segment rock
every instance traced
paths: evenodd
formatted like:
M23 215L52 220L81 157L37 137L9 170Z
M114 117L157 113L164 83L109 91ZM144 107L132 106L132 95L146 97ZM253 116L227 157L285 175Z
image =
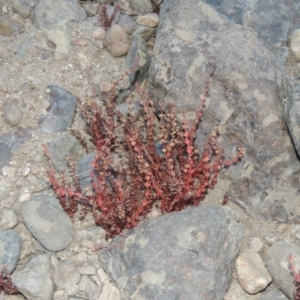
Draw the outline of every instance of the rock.
M272 280L271 276L268 273L260 256L255 252L251 250L246 250L240 254L236 261L236 267L237 277L238 281L242 287L247 293L252 294L256 294L266 288Z
M0 229L11 229L17 225L18 221L17 216L13 210L7 210L3 215L0 222Z
M21 128L19 127L16 132L11 132L0 136L0 167L1 169L5 166L9 164L9 161L13 151L16 151L20 146L31 138L31 128Z
M7 36L16 35L22 32L22 28L20 24L19 24L13 20L5 16L1 15L0 16L0 36Z
M13 11L17 13L23 17L25 19L29 18L31 15L32 8L33 8L35 4L34 0L14 0L12 5Z
M80 280L80 274L77 268L74 263L70 261L66 261L66 262L61 263L57 269L55 270L54 277L54 282L56 286L60 289L64 289L68 286L71 286L77 284Z
M278 241L271 246L268 252L267 257L267 268L272 277L274 282L282 291L289 299L293 299L293 294L295 290L295 284L294 286L293 276L289 267L289 261L288 259L291 254L296 265L296 266L300 265L300 248L294 244L283 241Z
M251 250L257 253L262 250L262 249L264 245L262 241L259 239L261 238L255 237L251 240L250 249Z
M187 209L181 212L165 215L144 223L125 233L123 238L124 244L121 250L117 245L120 241L120 236L114 239L109 250L100 249L99 256L103 268L123 291L122 296L140 299L187 299L191 300L196 299L222 299L229 285L232 265L238 252L243 230L241 226L233 219L232 211L227 207L204 207L200 206Z
M224 298L224 300L259 300L260 294L252 295L249 294L245 292L245 291L239 284L236 280L230 285L230 286Z
M195 110L199 103L199 95L204 91L207 79L211 88L209 98L203 113L203 120L200 124L197 134L199 150L202 151L208 136L216 124L220 124L222 139L219 144L225 151L225 156L233 157L237 141L241 143L246 151L241 163L222 172L222 178L230 183L231 199L246 209L248 213L266 219L271 219L286 222L290 217L283 203L289 197L280 198L272 191L287 188L295 193L299 185L293 180L300 170L285 122L282 101L278 94L279 87L284 79L268 49L246 28L228 20L223 14L217 12L213 7L202 2L187 6L167 0L162 2L160 13L160 24L156 32L155 46L149 72L149 94L155 102L164 101L185 109L185 113ZM182 53L186 53L185 59L182 59ZM258 54L253 58L253 52ZM262 108L268 107L267 112Z
M98 28L94 28L92 34L94 39L101 40L103 40L105 37L106 31L101 27L96 27Z
M159 18L158 14L154 13L150 13L138 17L136 21L137 24L149 27L157 27L157 26L159 22Z
M99 298L99 300L121 300L121 296L119 291L115 286L108 282L104 286L101 294Z
M138 26L138 27L134 32L132 35L132 38L137 35L139 35L146 41L148 41L153 35L155 31L155 28L143 26Z
M298 30L294 30L291 37L290 48L291 51L298 62L300 61L300 29L296 29Z
M135 21L128 15L122 15L119 20L117 24L128 34L131 35L137 28L138 27Z
M132 39L131 45L126 57L125 62L125 70L131 70L131 73L129 75L129 82L133 87L136 82L141 83L147 77L149 69L151 58L148 51L146 44L142 37L139 35L135 35Z
M54 287L53 283L51 279L51 272L50 274L51 267L50 260L47 255L38 254L32 257L25 265L21 270L17 270L11 275L13 283L17 286L19 290L27 299L32 300L52 300Z
M153 11L154 7L152 5L150 0L129 0L129 4L132 9L140 14L148 13L152 11ZM155 0L153 1L157 4L159 4L163 1L159 0Z
M80 277L82 278L81 279L78 285L79 285L79 291L83 292L88 299L93 299L98 300L101 292L101 290L97 285L97 284L92 281L88 276L84 275ZM110 298L105 298L108 299ZM113 298L116 299L118 298Z
M69 164L67 159L70 158L75 162L76 159L78 155L78 153L81 147L79 141L72 135L68 133L62 135L55 138L48 144L52 161L57 170L61 171L64 170L69 170Z
M112 55L116 57L122 56L127 54L130 47L130 40L128 36L124 30L118 25L116 24L117 25L112 25L112 27L107 31L106 36L104 40L104 44Z
M289 130L292 139L296 150L299 156L300 153L300 140L299 136L300 132L300 126L299 122L300 118L300 85L296 83L291 89L287 98L286 109L286 120Z
M71 125L76 112L77 102L77 97L71 93L57 86L49 85L47 88L50 90L46 97L46 100L49 101L50 105L47 109L47 115L41 115L38 122L40 130L45 133L50 133L66 131Z
M0 230L0 268L2 269L3 265L5 265L9 273L12 273L15 269L19 260L21 252L22 246L22 240L18 233L10 229Z
M270 291L265 291L261 293L259 298L257 299L260 300L288 300L288 299L281 291L277 290L268 290Z
M68 55L71 47L71 29L70 25L68 21L63 21L55 26L55 27L47 32L47 39L56 45L54 57L55 57L55 60L61 60L66 58L66 55Z
M64 212L59 202L55 197L47 195L37 195L32 198L23 205L21 213L23 218L24 223L30 232L38 241L46 249L54 252L63 250L68 246L72 239L73 229L71 221L67 214Z
M87 266L85 267L80 267L79 270L80 274L83 275L96 275L97 273L96 267L94 266Z
M33 12L33 17L34 23L37 28L41 30L48 30L56 26L63 21L67 21L76 20L77 22L81 22L86 19L87 16L85 11L79 4L76 0L40 0L36 5Z
M4 109L4 120L13 127L17 126L20 124L22 117L22 112L18 105L14 102L10 100L8 100L5 102Z

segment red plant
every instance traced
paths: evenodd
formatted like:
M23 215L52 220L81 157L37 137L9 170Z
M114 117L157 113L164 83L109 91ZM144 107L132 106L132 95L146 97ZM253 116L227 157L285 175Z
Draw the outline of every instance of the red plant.
M294 284L295 282L296 289L294 293L294 300L300 300L300 271L297 272L296 269L294 261L292 254L290 254L288 258L289 264L289 268L291 271L293 276Z
M6 267L4 267L1 272L0 275L0 293L3 292L5 293L3 294L11 295L19 293L17 288L13 283L9 273L8 272Z
M91 178L93 189L92 193L84 197L74 173L75 182L72 186L66 184L64 175L62 181L58 180L52 167L48 173L50 182L64 209L70 216L74 216L79 204L92 209L95 222L106 230L108 237L113 237L119 234L125 229L133 228L151 209L156 202L163 213L181 210L190 205L194 206L199 204L209 189L213 189L217 182L218 175L221 169L236 163L242 158L243 150L241 146L237 146L237 155L231 159L225 159L224 155L217 142L218 128L216 126L209 136L202 155L199 155L195 142L197 129L201 119L205 101L209 91L208 84L205 93L201 100L196 119L190 128L184 118L181 125L176 116L175 106L160 107L160 113L155 109L154 104L147 94L136 84L136 90L140 97L144 115L142 119L137 120L132 109L129 117L124 117L116 110L115 99L116 81L114 88L109 97L104 103L104 107L100 107L94 102L81 103L81 112L87 124L86 129L91 141L95 146L97 153L92 166ZM112 156L117 152L123 157L117 163ZM50 157L49 151L45 148L46 155Z
M114 8L113 13L109 17L107 10L107 5L111 5L111 1L109 0L104 4L102 6L98 17L98 21L102 27L106 31L110 28L115 18L118 11L118 7L116 6L114 6Z

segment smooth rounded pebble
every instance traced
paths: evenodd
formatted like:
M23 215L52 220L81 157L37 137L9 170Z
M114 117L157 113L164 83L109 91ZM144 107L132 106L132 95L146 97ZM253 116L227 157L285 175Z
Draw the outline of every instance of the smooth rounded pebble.
M66 248L72 240L73 230L72 224L70 218L63 210L57 198L49 195L37 195L25 203L21 211L24 223L33 236L35 237L42 246L48 250L53 252L60 251Z

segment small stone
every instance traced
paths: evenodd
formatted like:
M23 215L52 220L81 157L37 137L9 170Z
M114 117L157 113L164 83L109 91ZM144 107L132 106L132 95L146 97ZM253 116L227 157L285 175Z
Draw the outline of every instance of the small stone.
M9 229L5 229L5 230L0 231L0 268L2 268L2 265L5 265L9 273L12 273L15 269L19 260L21 252L22 246L22 240L18 233L14 231Z
M132 39L135 35L139 35L146 41L147 41L151 38L155 31L155 28L151 27L144 26L140 25L134 32L132 35Z
M53 298L54 285L51 279L51 265L49 257L46 255L38 254L30 259L24 266L21 270L16 270L11 276L13 281L20 291L27 299L52 300Z
M85 55L82 53L78 53L78 58L80 62L81 68L84 69L89 68L91 66L91 62L89 58Z
M110 283L109 282L104 285L104 286L101 294L99 300L120 300L121 298L119 290L114 286Z
M300 59L300 29L298 29L293 31L291 38L290 48L292 53L294 54L295 58L299 63Z
M76 46L80 46L82 47L87 45L88 43L89 42L85 39L81 38L75 38L73 39L72 40L72 44Z
M80 279L80 274L77 268L74 263L70 261L66 261L59 265L59 266L56 270L54 276L54 282L57 287L61 289L65 289L68 285L70 286L74 285L78 283Z
M255 251L253 252L258 252L262 250L263 246L263 242L257 237L256 237L252 239L250 246L250 250Z
M63 210L59 202L55 197L48 195L38 195L25 202L21 212L23 219L25 225L31 233L45 249L55 252L60 251L66 248L72 240L73 228L71 221L68 216Z
M4 176L10 179L14 178L15 174L15 168L9 166L5 166L2 168L2 172L3 176Z
M148 13L150 14L143 15L138 17L136 21L137 24L149 27L157 27L157 26L159 22L159 18L158 14L154 13Z
M94 29L92 33L94 39L99 40L103 40L105 37L106 32L102 27L98 27Z
M97 271L95 266L85 266L87 267L83 267L79 268L79 270L80 274L87 275L94 275L98 272Z
M22 117L22 112L18 105L14 102L10 100L7 100L4 106L4 120L8 123L13 127L17 126L20 124Z
M240 284L245 291L250 294L255 294L265 289L272 280L271 276L266 269L262 259L257 253L251 250L246 250L240 254L236 261L236 265L237 277Z
M28 201L31 197L31 191L29 189L25 188L21 194L19 198L19 202L22 203Z
M17 225L18 221L17 215L16 215L14 211L10 210L6 212L5 212L2 217L0 223L0 229L11 229Z
M17 13L23 17L25 19L29 18L31 14L31 11L34 6L35 5L34 0L14 0L13 3L13 11Z
M253 295L249 295L240 285L236 280L230 285L230 286L224 297L224 300L260 300L260 294Z
M104 40L104 44L112 55L116 57L119 57L127 54L130 47L130 41L129 37L123 29L118 25L113 25L107 32Z
M126 33L131 35L137 28L138 27L135 21L128 15L122 15L119 21L118 20L118 25L121 26L121 27Z
M82 274L81 279L78 285L79 287L79 291L84 292L85 295L90 299L99 299L99 297L101 290L98 285L91 280L88 276ZM112 298L112 300L116 300L118 298ZM107 300L109 300L109 298L104 298Z

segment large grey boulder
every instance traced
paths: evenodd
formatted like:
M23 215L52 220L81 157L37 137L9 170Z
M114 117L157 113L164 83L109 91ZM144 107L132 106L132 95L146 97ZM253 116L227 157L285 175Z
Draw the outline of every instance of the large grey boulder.
M213 6L198 0L191 0L188 5L180 1L165 0L162 5L160 15L161 21L157 30L155 47L149 73L149 91L155 101L174 102L183 112L192 113L199 105L199 99L205 88L205 82L209 80L210 90L197 138L198 144L201 150L208 135L216 124L220 124L220 143L227 157L233 156L238 142L242 144L245 150L244 158L237 166L222 171L221 178L230 186L229 191L232 199L256 216L286 222L291 215L285 206L285 201L297 201L284 195L278 196L273 190L288 186L291 192L299 188L299 183L296 179L299 172L299 163L296 157L293 145L289 136L284 116L284 108L279 91L283 89L284 77L277 68L274 56L253 32L244 27L229 20L223 13L219 13ZM286 98L288 92L281 91Z
M168 214L140 225L127 233L123 237L119 237L114 240L109 250L104 249L100 251L99 257L103 267L121 289L125 299L147 299L166 300L183 299L196 300L203 299L208 300L223 299L229 284L234 261L238 253L243 234L242 226L234 220L232 210L226 207L200 207L189 208L181 212Z

